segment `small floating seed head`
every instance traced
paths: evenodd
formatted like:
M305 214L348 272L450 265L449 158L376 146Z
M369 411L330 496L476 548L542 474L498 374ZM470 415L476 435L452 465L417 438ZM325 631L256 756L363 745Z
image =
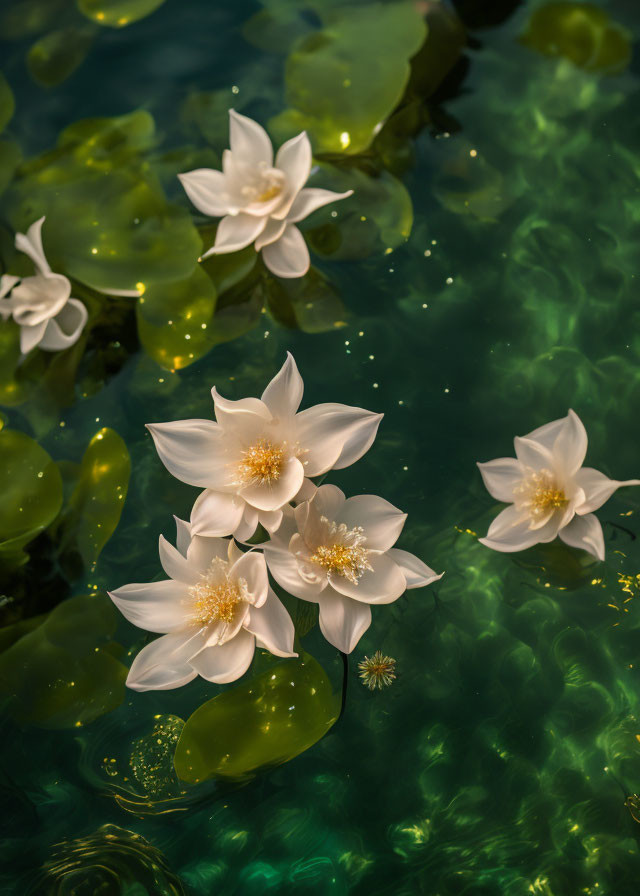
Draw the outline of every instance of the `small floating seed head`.
M262 439L243 452L238 467L238 475L241 483L246 484L250 482L265 483L269 484L278 480L282 472L285 460L285 451L283 446L275 445L266 439Z
M395 671L396 659L383 655L379 649L370 658L366 656L358 665L360 677L363 682L370 690L381 689L386 686L389 686L396 677Z
M367 539L361 526L349 530L344 522L339 525L322 516L320 520L321 524L326 527L327 534L325 544L317 547L310 558L311 562L319 565L327 571L342 576L356 585L366 570L373 570L368 561L369 551L363 546Z
M231 580L229 574L229 564L220 558L214 558L208 570L202 575L200 580L188 590L193 599L192 612L195 621L202 625L208 625L219 621L229 624L233 622L237 605L248 598L247 584L245 579Z
M531 518L536 521L547 515L551 511L563 508L568 502L564 492L559 486L553 473L546 469L536 472L532 472L515 491L514 495L517 504L527 510Z

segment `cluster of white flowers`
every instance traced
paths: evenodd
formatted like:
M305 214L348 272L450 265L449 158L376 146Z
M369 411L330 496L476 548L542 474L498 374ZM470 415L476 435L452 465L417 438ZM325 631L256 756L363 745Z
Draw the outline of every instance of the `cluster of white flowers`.
M178 688L198 675L222 684L239 678L251 664L256 645L278 656L293 656L294 624L269 583L268 572L289 595L318 604L320 628L329 643L349 654L371 623L371 605L392 603L408 589L427 585L441 577L411 553L394 548L407 516L384 499L369 494L347 498L339 488L326 484L317 488L310 479L357 462L373 443L382 415L340 404L321 404L298 412L304 386L292 355L259 398L229 401L212 389L216 421L198 419L148 425L160 457L169 471L180 480L204 489L194 504L189 523L178 519L176 548L160 537L160 558L167 580L125 586L111 593L113 601L134 625L164 635L142 649L132 664L127 684L137 690ZM254 536L259 523L270 536L265 543L242 552L238 546Z

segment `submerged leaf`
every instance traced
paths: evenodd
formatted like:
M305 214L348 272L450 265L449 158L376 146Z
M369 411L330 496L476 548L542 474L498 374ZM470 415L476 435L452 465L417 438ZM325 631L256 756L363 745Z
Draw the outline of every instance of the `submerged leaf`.
M529 22L526 32L520 39L523 44L545 55L564 57L579 67L591 71L597 71L609 74L619 74L627 68L631 59L631 34L627 29L610 19L606 11L591 3L551 2L535 10Z
M168 283L153 284L138 301L136 309L139 335L142 345L149 355L166 369L173 370L184 368L204 355L216 342L213 320L216 306L216 290L210 277L199 267L186 279Z
M0 140L0 195L3 193L11 181L18 166L21 160L21 151L19 146L16 142L9 140Z
M30 73L36 82L47 87L56 86L68 78L82 63L85 59L93 41L93 30L89 27L81 28L70 26L52 32L39 39L30 49L27 55L27 65Z
M127 668L113 656L112 636L117 626L117 615L111 602L103 595L71 597L55 608L42 624L19 639L0 656L0 692L9 698L8 709L17 721L54 729L79 727L116 708L124 698Z
M13 94L3 74L0 71L0 132L4 129L14 113L15 104Z
M131 466L130 456L125 441L112 429L104 427L91 439L82 459L77 483L69 499L69 510L63 523L65 542L73 538L85 564L90 567L94 564L103 548L117 527L127 495Z
M242 778L260 768L284 763L311 747L332 727L338 716L341 699L333 692L325 670L308 654L302 653L299 659L288 659L277 663L253 678L241 683L203 704L187 720L177 747L174 761L177 774L184 782L197 783L211 777Z
M77 0L77 4L81 12L88 18L101 25L118 28L123 27L148 16L161 6L166 0Z
M62 482L59 470L47 452L34 440L26 434L5 428L0 431L0 493L2 497L2 512L0 516L0 560L14 559L21 556L22 549L52 522L59 512L62 504Z

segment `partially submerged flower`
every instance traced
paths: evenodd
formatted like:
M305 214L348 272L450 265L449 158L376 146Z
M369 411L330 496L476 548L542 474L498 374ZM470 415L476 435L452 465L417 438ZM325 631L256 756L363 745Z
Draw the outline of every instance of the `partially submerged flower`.
M298 413L303 391L303 382L292 356L288 354L285 364L263 393L261 399L249 398L233 401L222 398L214 387L212 392L217 422L206 420L190 420L148 425L161 460L175 477L189 484L205 488L193 507L191 521L193 534L216 536L234 534L241 542L252 536L259 522L270 533L277 529L282 519L282 508L311 485L304 479L349 466L361 457L373 443L382 415L336 403L320 404Z
M301 277L308 271L310 262L309 253L303 236L295 225L318 208L351 195L352 191L341 194L319 188L303 188L311 172L312 153L310 143L305 131L284 143L274 158L272 144L265 130L255 121L230 110L230 149L223 153L223 172L201 168L178 176L189 198L198 210L209 216L222 218L219 224L214 246L202 256L235 252L254 243L256 251L261 251L266 266L276 275L285 278Z
M214 683L227 683L235 680L245 673L252 661L256 645L282 657L297 656L293 651L294 627L288 613L269 585L264 557L257 552L242 553L232 540L192 536L188 523L177 519L178 534L177 549L160 536L160 559L168 579L146 584L131 584L111 592L110 597L128 620L140 628L164 635L143 648L133 661L126 684L137 691L172 689L188 683L198 675Z
M396 659L382 654L381 650L377 650L371 657L365 656L363 660L358 663L359 676L364 684L371 690L380 689L390 685L396 677L395 669L396 667Z
M371 605L392 603L408 589L421 587L442 578L413 554L393 548L407 516L384 499L371 495L361 495L347 499L342 491L333 485L321 485L311 499L286 512L281 527L264 547L269 570L280 585L294 596L319 604L319 623L325 638L343 653L350 653L371 623Z
M558 536L568 545L583 549L603 561L605 553L602 527L593 512L605 503L618 487L629 485L640 485L640 480L615 481L592 468L582 466L586 455L588 439L584 426L575 412L570 410L568 416L544 425L525 436L514 438L516 458L502 458L478 465L487 489L494 498L510 505L494 519L485 538L479 539L482 544L499 551L510 552L523 550L536 544L550 542Z
M29 227L26 234L18 233L15 238L16 248L30 257L37 272L32 276L20 279L11 275L3 275L0 284L0 316L6 321L10 316L20 326L20 347L23 355L36 346L47 351L59 351L72 345L78 340L87 320L88 315L84 304L71 296L71 284L66 276L52 272L43 250L41 231L46 217L42 217Z

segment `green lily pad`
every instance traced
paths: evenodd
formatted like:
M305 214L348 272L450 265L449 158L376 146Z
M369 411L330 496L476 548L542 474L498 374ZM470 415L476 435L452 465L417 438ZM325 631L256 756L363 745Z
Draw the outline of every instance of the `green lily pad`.
M284 763L311 747L333 726L339 714L340 696L334 693L325 671L310 654L302 653L300 657L279 662L253 678L234 687L203 704L187 720L176 749L174 764L179 778L190 783L197 783L214 776L238 779L245 777L260 768Z
M136 309L139 337L145 351L165 369L172 370L184 368L204 355L216 342L213 320L217 295L212 279L198 266L188 278L171 283L153 284L138 301Z
M62 482L59 470L47 452L34 440L26 434L5 428L0 431L0 492L2 496L3 511L0 515L0 559L25 559L21 550L52 522L58 514L62 505Z
M117 625L117 614L109 599L101 595L70 597L51 612L42 624L19 639L0 655L0 691L8 700L9 711L18 722L34 724L41 727L59 729L79 727L116 708L124 699L127 668L113 656L115 646L111 639Z
M346 326L347 311L339 295L327 279L316 269L312 267L304 278L285 280L268 277L265 286L268 308L273 318L283 325L310 333L326 332Z
M112 429L104 427L91 439L82 459L77 483L69 499L69 509L63 522L63 540L68 543L72 538L86 565L91 568L95 563L101 551L117 527L127 495L131 466L129 451L123 439Z
M619 74L627 68L631 59L631 47L632 37L629 31L611 19L606 11L591 3L551 2L535 10L520 41L525 45L545 55L565 57L580 68L610 74Z
M78 7L85 16L100 25L118 28L123 27L148 16L161 6L166 0L77 0Z
M68 78L82 63L86 57L93 41L94 32L90 27L80 28L73 26L69 26L54 31L46 35L33 44L27 55L27 66L31 75L37 83L47 87L56 86Z
M0 71L0 132L4 129L12 117L15 109L15 104L13 94L10 87L3 74Z
M402 2L393 4L373 3L323 13L323 30L302 38L294 47L286 65L286 94L289 107L270 122L273 130L281 139L307 129L316 153L362 153L371 143L382 124L402 98L410 76L410 59L420 48L427 36L427 26L415 3Z
M61 134L57 149L23 165L6 194L7 213L14 229L22 231L40 215L48 216L43 235L45 251L52 267L99 291L134 290L154 282L184 279L194 270L201 250L201 241L188 210L168 203L158 180L141 154L154 140L154 120L144 111L114 119L92 119L76 123Z
M344 260L360 260L376 252L388 252L396 248L409 238L413 223L413 208L410 196L404 185L391 174L384 171L377 177L372 177L356 169L346 170L324 165L320 167L323 186L341 192L353 188L354 196L338 204L335 208L319 211L312 220L315 224L305 235L312 249L321 256ZM336 211L336 218L332 217L331 211Z
M0 19L0 30L3 40L18 40L28 36L43 32L47 28L55 25L59 18L68 8L69 0L19 0L19 2L9 5L7 9L2 11Z

